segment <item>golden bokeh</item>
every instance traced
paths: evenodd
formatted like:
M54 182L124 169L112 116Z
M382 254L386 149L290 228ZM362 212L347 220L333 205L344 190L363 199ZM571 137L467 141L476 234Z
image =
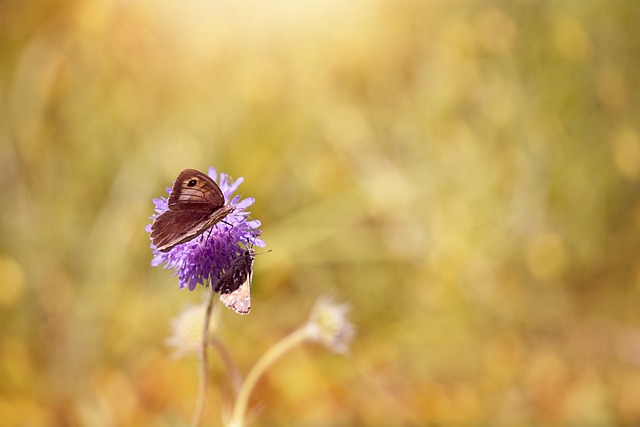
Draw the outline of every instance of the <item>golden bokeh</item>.
M238 192L256 199L251 215L262 222L268 254L256 256L251 315L243 317L223 308L215 330L243 374L275 342L305 322L316 298L326 295L350 306L349 316L358 331L346 357L311 343L288 354L259 382L251 402L253 425L343 426L364 425L630 426L640 424L640 202L639 9L634 2L364 0L354 1L96 1L0 2L0 354L0 426L190 426L198 385L197 357L188 353L178 360L165 342L172 333L171 321L185 308L202 302L202 290L181 291L171 271L152 267L147 226L156 199L183 168L215 169L245 179ZM204 425L218 425L229 412L233 395L220 358L212 351L211 385Z

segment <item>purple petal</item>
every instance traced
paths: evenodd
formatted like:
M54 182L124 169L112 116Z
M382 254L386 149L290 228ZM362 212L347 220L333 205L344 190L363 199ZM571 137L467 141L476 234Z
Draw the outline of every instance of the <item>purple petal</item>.
M209 166L208 174L213 180L217 182L217 173L216 169L212 166L210 168Z
M250 214L245 209L254 203L255 199L249 197L242 200L240 196L234 196L231 203L236 209L225 218L225 223L218 223L205 233L193 240L176 246L168 252L160 252L151 244L154 254L151 264L156 267L164 263L164 268L171 269L178 278L180 288L187 288L193 290L200 284L215 286L222 271L228 268L231 264L243 251L243 247L254 246L265 247L264 242L257 237L262 233L259 229L260 221L255 220L247 221L246 217ZM221 172L218 183L228 201L244 179L240 178L234 181L226 174ZM156 213L152 219L168 209L167 198L153 199ZM217 171L213 168L209 168L209 176L215 180ZM145 229L150 232L150 224Z
M232 193L236 191L240 185L244 182L244 178L242 177L240 177L234 182L230 185L229 184L227 191L229 192L227 193Z
M255 201L255 199L250 197L236 203L236 205L235 205L237 209L244 209L252 205Z
M248 226L254 229L256 229L261 225L261 221L257 220L252 220L246 222Z

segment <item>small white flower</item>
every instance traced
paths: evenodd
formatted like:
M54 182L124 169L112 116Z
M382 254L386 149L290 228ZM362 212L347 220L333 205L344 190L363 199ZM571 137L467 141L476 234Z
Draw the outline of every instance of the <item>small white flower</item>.
M307 334L310 340L320 342L332 350L339 353L347 353L349 345L355 334L355 326L348 319L346 315L349 309L349 304L337 304L331 297L320 297L316 303L313 309L308 322L306 326Z
M201 350L202 342L202 334L206 304L197 305L191 305L187 307L179 314L173 318L171 323L172 335L165 340L165 344L174 348L173 357L178 358L190 353L196 353ZM209 335L213 337L220 326L219 319L219 311L214 304L210 319Z

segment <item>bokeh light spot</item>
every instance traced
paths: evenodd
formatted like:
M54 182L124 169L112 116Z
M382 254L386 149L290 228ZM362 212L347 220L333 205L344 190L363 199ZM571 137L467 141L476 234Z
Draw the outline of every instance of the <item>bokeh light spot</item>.
M526 254L527 264L532 275L538 279L543 280L551 280L559 278L561 274L565 271L567 263L567 256L564 242L559 235L550 231L546 231L534 236L529 242L526 249Z
M24 270L16 260L6 257L0 257L0 283L2 286L2 290L0 293L0 305L7 307L14 305L22 298L25 288L25 283Z
M570 60L579 61L586 59L590 51L590 42L588 34L582 25L574 16L562 15L556 18L554 30L554 39L557 50L563 57Z
M626 178L636 181L640 176L640 138L635 130L629 128L625 128L618 132L614 137L612 145L614 163L620 174Z

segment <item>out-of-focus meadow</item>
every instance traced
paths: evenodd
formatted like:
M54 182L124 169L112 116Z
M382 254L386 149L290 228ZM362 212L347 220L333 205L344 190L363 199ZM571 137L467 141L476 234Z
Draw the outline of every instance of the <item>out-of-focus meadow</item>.
M351 305L350 317L359 330L347 358L310 343L287 355L263 378L252 399L256 425L403 425L586 426L637 425L640 421L640 113L639 109L640 9L634 1L304 1L98 1L4 1L0 7L0 426L172 426L189 425L197 389L197 356L174 360L165 344L172 318L189 304L201 302L202 291L180 290L170 271L152 267L146 226L153 211L152 198L162 196L180 170L189 167L205 170L210 166L245 180L239 191L256 198L251 215L263 222L263 237L272 253L256 258L252 312L246 318L224 309L220 334L243 373L274 342L304 322L316 297L328 294ZM212 355L212 384L205 425L218 425L231 400L219 357Z

